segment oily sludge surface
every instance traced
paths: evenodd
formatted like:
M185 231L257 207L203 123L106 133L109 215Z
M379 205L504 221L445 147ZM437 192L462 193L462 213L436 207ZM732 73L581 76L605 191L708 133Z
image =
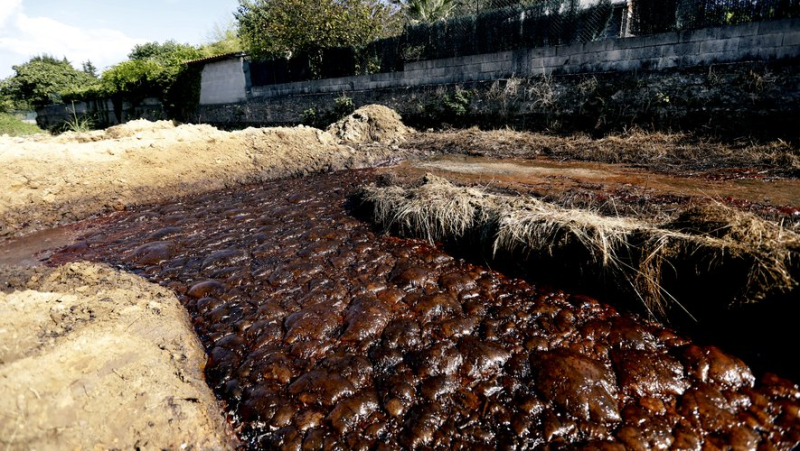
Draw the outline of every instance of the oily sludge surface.
M52 259L90 258L122 265L178 292L208 353L207 380L228 407L233 424L249 447L274 449L529 448L540 446L624 449L728 447L747 449L768 445L789 450L800 441L800 391L793 383L768 375L758 381L744 363L714 347L696 345L665 328L619 312L590 298L541 288L459 260L423 242L382 236L347 212L347 194L375 177L369 172L343 172L196 196L166 205L138 208Z

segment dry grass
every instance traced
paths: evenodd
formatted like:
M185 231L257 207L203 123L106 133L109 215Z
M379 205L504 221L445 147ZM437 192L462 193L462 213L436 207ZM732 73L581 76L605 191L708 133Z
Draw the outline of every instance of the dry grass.
M617 283L626 285L639 297L652 315L663 317L668 307L677 301L662 287L666 269L676 272L678 277L686 271L698 276L721 271L744 272L747 277L730 280L731 284L739 284L739 301L756 301L770 295L789 291L795 287L800 269L796 263L800 253L800 236L755 216L718 205L693 207L661 225L628 218L602 216L586 210L564 208L532 198L489 194L480 189L458 187L441 178L428 174L422 185L416 188L386 187L366 187L361 194L362 201L371 208L374 221L389 230L434 241L478 240L491 246L496 253L501 251L528 258L557 260L578 259L581 266L598 274L610 275Z
M418 134L406 145L420 150L447 153L460 153L489 156L531 158L539 155L564 160L578 160L641 165L663 171L675 171L724 167L761 167L772 168L778 172L800 175L800 150L781 140L762 144L746 142L729 144L698 139L686 134L676 133L644 132L636 129L625 134L597 139L584 135L556 136L530 132L521 132L508 129L485 131L474 128Z

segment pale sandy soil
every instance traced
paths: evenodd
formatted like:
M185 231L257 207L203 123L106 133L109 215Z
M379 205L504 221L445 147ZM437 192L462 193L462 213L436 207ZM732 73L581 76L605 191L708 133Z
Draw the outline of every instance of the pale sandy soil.
M204 380L205 354L178 299L169 290L148 283L139 277L94 264L76 263L53 269L0 267L0 394L0 448L5 449L211 449L232 448L233 440L216 400Z

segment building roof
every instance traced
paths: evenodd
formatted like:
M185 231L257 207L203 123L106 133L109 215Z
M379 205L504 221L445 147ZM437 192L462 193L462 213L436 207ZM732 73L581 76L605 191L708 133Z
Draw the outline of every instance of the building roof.
M208 57L191 60L183 62L182 64L189 65L194 65L205 64L213 62L242 57L248 55L244 52L231 52L224 54L216 55Z

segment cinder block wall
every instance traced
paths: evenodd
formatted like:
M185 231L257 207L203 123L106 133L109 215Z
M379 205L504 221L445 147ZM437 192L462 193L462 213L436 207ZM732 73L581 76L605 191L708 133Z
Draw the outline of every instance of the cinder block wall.
M68 128L68 123L74 121L76 116L79 119L87 119L91 121L93 127L101 128L119 124L112 101L107 98L86 102L78 102L67 104L48 105L38 109L36 121L41 128L49 130L56 130ZM139 104L134 106L128 102L123 103L119 112L121 116L122 123L137 119L145 119L153 121L160 120L166 120L167 116L160 101L155 98L145 98Z
M288 96L422 86L487 81L513 77L527 77L545 74L577 74L687 68L748 60L761 61L774 61L800 58L800 18L756 23L659 34L651 36L601 40L589 43L528 49L408 63L402 72L367 75L254 87L250 89L249 98Z

